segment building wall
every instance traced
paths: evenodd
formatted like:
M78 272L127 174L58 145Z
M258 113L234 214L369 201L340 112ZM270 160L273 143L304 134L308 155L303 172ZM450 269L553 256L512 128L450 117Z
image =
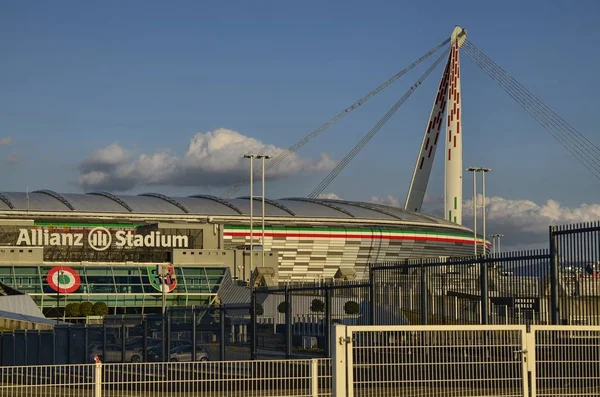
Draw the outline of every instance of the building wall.
M336 226L322 227L267 226L265 233L265 251L277 251L279 261L278 274L279 282L316 280L333 278L338 269L355 269L358 278L366 277L367 265L376 262L394 261L410 258L454 256L464 256L471 255L473 250L473 235L445 230L441 228L421 229L414 228L352 227ZM249 246L250 242L249 227L242 225L225 225L223 234L225 247ZM255 230L255 244L261 240L261 230Z

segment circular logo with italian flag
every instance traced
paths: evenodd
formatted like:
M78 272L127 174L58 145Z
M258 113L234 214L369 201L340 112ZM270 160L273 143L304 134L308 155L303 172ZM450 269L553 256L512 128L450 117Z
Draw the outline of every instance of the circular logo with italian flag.
M73 269L69 267L65 266L56 266L49 271L47 275L47 281L49 286L55 291L62 293L71 293L75 291L79 288L81 281L80 277L77 272Z

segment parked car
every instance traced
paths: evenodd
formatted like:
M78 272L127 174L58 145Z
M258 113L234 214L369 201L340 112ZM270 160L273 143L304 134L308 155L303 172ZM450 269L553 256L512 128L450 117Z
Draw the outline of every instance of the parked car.
M174 362L192 361L192 344L175 347L171 349L169 357L169 361ZM201 346L196 346L196 361L208 361L210 357L207 350ZM156 362L161 361L161 353L160 348L155 349L148 350L148 360Z
M122 345L112 344L108 344L104 350L103 346L98 346L94 349L90 351L91 361L93 361L96 355L103 362L140 362L142 359L142 352L138 349L126 349L125 351L124 360L122 354L123 350Z

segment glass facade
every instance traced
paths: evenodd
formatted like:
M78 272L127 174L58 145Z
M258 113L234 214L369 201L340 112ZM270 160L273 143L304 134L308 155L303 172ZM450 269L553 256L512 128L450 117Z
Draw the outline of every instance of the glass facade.
M143 265L104 265L100 264L76 265L65 265L74 270L81 280L79 287L71 293L58 293L49 284L47 278L49 272L58 265L45 264L36 266L20 265L0 265L0 282L30 295L42 310L49 315L56 313L57 303L62 307L71 302L103 302L107 304L110 314L133 313L148 313L160 311L162 304L162 293L151 282L152 271L157 266ZM216 295L227 269L223 267L174 266L176 285L173 290L166 294L167 306L209 305Z

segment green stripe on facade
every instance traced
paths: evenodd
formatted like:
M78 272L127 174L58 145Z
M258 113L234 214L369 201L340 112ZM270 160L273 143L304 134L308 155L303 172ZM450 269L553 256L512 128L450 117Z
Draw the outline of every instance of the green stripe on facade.
M454 197L454 209L457 210L457 197Z
M33 225L45 227L43 226L74 227L95 227L118 228L134 228L144 224L122 223L96 223L74 222L53 222L35 221Z

